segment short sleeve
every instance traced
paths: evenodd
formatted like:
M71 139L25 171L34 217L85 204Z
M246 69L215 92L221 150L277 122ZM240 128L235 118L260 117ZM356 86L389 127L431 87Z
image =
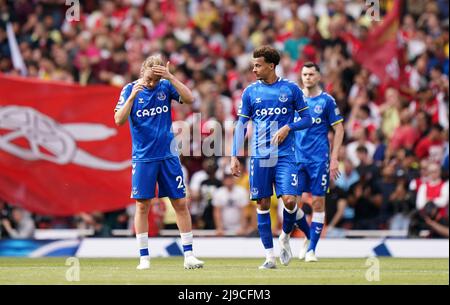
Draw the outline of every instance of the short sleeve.
M309 108L306 102L305 101L303 93L301 89L295 84L292 85L293 91L294 105L295 109L297 112L301 112Z
M242 96L242 100L238 110L238 116L244 117L250 119L252 115L251 99L250 96L248 88L243 92Z
M327 106L326 112L329 122L330 122L330 126L333 126L341 122L343 122L343 118L340 113L340 111L333 97L329 96L328 95L327 103L326 108Z
M125 85L122 90L119 97L118 103L116 104L115 111L116 112L122 108L129 97L131 93L133 87L133 83L128 83L130 84Z
M168 85L170 96L170 102L171 100L175 100L179 103L182 104L183 102L181 99L181 97L175 87L168 81Z

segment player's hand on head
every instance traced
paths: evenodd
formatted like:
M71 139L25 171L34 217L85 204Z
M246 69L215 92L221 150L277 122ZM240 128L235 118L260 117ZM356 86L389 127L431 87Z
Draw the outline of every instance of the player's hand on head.
M132 90L131 94L135 96L138 93L144 89L144 83L143 79L139 79L134 85L132 89Z
M169 80L172 75L170 72L170 62L169 60L166 64L166 66L160 65L153 66L152 69L153 73L158 76Z

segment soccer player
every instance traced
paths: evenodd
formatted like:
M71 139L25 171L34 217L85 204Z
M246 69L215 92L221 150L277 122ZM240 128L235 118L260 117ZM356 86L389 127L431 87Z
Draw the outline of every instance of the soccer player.
M201 268L204 263L193 256L193 239L191 219L185 197L186 193L180 161L173 142L174 136L171 130L171 101L175 100L180 103L193 104L193 97L192 92L169 71L169 62L164 66L161 57L156 54L147 58L142 64L140 78L126 85L121 92L119 101L115 109L115 123L120 126L129 120L132 142L132 185L131 198L136 200L135 226L136 236L140 251L140 263L137 267L138 270L150 268L150 258L148 246L148 215L151 199L155 197L156 182L158 185L158 197L169 197L175 211L182 244L184 252L184 268L189 269Z
M292 227L296 219L296 199L298 179L294 153L295 147L294 131L310 127L312 123L308 108L303 99L303 93L296 83L277 77L275 70L280 61L280 56L277 50L269 46L262 46L253 51L253 71L256 76L257 81L249 85L242 94L242 103L238 112L239 119L235 129L231 161L231 167L233 175L240 176L240 165L237 157L244 140L247 122L251 119L253 123L252 152L250 163L250 187L251 199L257 201L258 206L257 211L258 229L266 255L266 261L258 268L263 269L271 269L276 268L270 217L270 198L273 193L273 185L275 185L276 195L282 198L285 206L283 226ZM283 248L280 257L281 264L287 265L292 257L291 248ZM294 115L297 111L300 115L301 119L294 123Z
M308 262L317 261L315 254L317 244L324 225L325 215L325 195L328 190L329 178L335 179L340 175L338 167L338 153L343 141L344 134L343 119L333 97L322 90L319 84L321 78L319 65L311 62L306 62L301 71L301 78L303 85L303 90L313 122L313 124L309 129L296 132L296 157L299 169L298 176L299 191L300 199L303 192L311 193L313 213L310 227L308 227L303 211L299 209L296 222L297 226L304 232L306 237L303 246L298 257ZM330 126L334 129L333 147L330 158L330 147L328 137L328 133ZM280 239L288 240L291 231L287 230L281 234Z

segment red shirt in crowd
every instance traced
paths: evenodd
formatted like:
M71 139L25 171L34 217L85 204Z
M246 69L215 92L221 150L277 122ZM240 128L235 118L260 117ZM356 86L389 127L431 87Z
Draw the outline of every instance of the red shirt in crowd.
M393 150L396 150L402 148L412 149L419 138L420 136L418 132L413 126L409 125L404 125L406 126L399 126L394 132L392 137L390 141L390 145Z
M432 140L428 137L424 137L424 138L420 140L416 147L415 152L416 156L420 159L428 158L433 161L436 162L441 162L443 158L444 154L444 142L441 140Z

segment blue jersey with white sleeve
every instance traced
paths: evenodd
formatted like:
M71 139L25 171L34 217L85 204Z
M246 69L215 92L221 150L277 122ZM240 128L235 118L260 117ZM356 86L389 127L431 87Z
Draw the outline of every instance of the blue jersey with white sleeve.
M329 161L330 148L328 136L329 127L344 121L333 97L323 91L320 94L314 97L305 97L306 100L309 107L309 111L312 118L313 123L311 127L307 129L297 131L295 134L296 150L296 161L301 163L324 162ZM297 114L296 119L297 120L301 119Z
M254 158L265 158L271 156L284 156L293 155L295 148L295 137L294 132L290 132L284 141L278 147L271 145L270 141L278 129L293 122L296 112L306 111L308 108L303 98L303 93L296 83L279 77L276 82L269 84L259 81L248 86L244 91L242 97L242 103L239 109L238 115L245 118L253 120L253 129L251 149L251 156Z
M157 85L152 89L146 87L136 95L129 117L130 130L132 139L132 162L145 162L162 160L178 156L176 149L176 145L171 149L172 142L174 139L174 135L172 131L171 103L172 99L181 102L180 96L173 85L167 79L161 79ZM119 100L114 111L121 109L130 95L133 87L137 81L128 84L122 89Z

